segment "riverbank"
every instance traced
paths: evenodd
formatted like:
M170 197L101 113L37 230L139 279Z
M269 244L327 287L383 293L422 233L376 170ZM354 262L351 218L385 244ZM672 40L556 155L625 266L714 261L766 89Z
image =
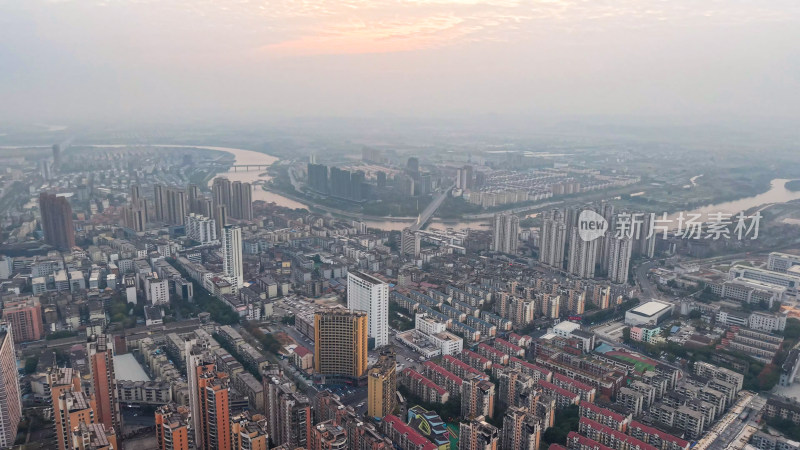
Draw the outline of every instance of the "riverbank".
M252 199L275 203L280 206L295 209L301 208L314 209L333 215L355 220L364 221L370 227L385 230L401 230L415 221L416 217L370 216L328 207L269 188L269 182L273 177L261 169L250 172L246 171L231 171L219 173L212 178L224 176L232 180L263 184L262 189L254 189ZM786 183L794 180L786 179L772 179L769 190L760 194L725 202L720 202L699 207L688 211L684 211L684 215L691 213L707 214L713 212L724 212L734 214L771 203L783 203L800 198L800 191L788 190ZM90 147L136 147L193 148L225 152L233 155L236 165L250 164L255 165L273 165L281 160L277 157L255 151L228 147L193 145L159 144L141 145L112 144L108 145L86 145ZM508 212L518 214L555 206L555 199L541 204L509 208L505 210L465 215L460 218L439 218L434 216L429 222L430 227L465 229L485 226L496 212ZM593 193L592 200L615 195L619 195L619 191ZM587 198L558 199L566 203L591 201ZM702 175L698 175L692 179L696 182ZM672 216L677 217L678 212ZM646 210L646 205L641 206ZM632 186L628 189L636 189Z

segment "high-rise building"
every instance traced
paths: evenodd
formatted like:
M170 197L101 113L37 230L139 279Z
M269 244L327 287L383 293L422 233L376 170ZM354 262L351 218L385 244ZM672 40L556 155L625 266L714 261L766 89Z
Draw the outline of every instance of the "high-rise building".
M654 215L645 213L646 214L641 214L641 220L634 221L639 225L637 244L637 254L647 258L653 258L655 253L656 233L653 229L654 224L653 222L655 218Z
M503 426L500 444L500 448L504 450L538 450L541 434L541 427L538 419L525 408L515 407L509 407L506 411L503 421Z
M630 237L626 236L618 237L614 236L610 233L607 233L606 240L608 247L608 279L614 283L626 283L628 280L630 261L632 252L633 242Z
M350 180L350 198L351 200L360 202L366 198L365 185L366 177L364 172L359 170L351 173Z
M498 450L500 431L494 426L486 422L483 417L475 417L477 418L467 420L459 424L459 443L458 450Z
M226 225L228 225L228 207L225 205L215 205L213 211L213 217L215 224L216 234L219 239L223 234L223 230Z
M485 417L493 417L494 413L495 389L494 383L484 379L480 376L476 375L463 380L461 387L461 416L466 418Z
M539 245L539 261L543 264L561 269L563 266L567 229L563 213L559 210L555 210L544 213L541 229Z
M125 226L137 232L141 232L145 230L148 218L148 204L141 194L141 187L137 184L130 184L129 201L123 210L124 217L123 217Z
M200 344L192 341L185 341L187 376L187 383L189 390L189 406L196 448L218 448L224 450L231 450L231 433L229 391L229 379L227 373L218 371L207 352Z
M313 190L322 193L328 193L328 166L321 164L309 163L307 167L308 173L308 186Z
M213 180L212 187L212 197L215 206L224 205L228 208L228 212L231 210L232 196L231 181L224 177L218 177Z
M456 187L463 190L469 190L474 187L473 176L473 168L469 165L465 165L465 166L457 170Z
M356 311L366 311L369 324L368 330L371 348L377 348L388 344L388 312L389 294L388 285L382 281L370 275L360 272L354 271L348 273L347 298L347 308Z
M571 228L571 233L568 264L568 272L579 278L593 278L595 274L595 268L597 252L598 239L588 241L581 238L579 234L579 228L575 226Z
M71 450L75 448L71 432L82 423L87 424L96 423L95 402L93 398L87 397L81 388L81 380L79 374L71 368L50 368L47 377L50 388L54 421L56 425L56 442L59 450ZM16 426L12 433L16 436ZM14 376L16 380L16 364Z
M281 374L264 374L263 376L265 403L265 410L266 424L273 447L283 445L287 448L307 448L311 441L311 432L313 424L310 400L304 395L296 391L296 385L290 380Z
M169 224L176 225L184 225L187 214L187 199L185 189L169 188L166 192L167 205L166 210L167 216L166 220Z
M243 287L242 238L242 229L238 226L227 225L223 229L222 241L223 259L223 270L229 282L235 288L236 292Z
M419 172L419 159L416 157L409 157L407 161L407 167L406 169L409 174L410 175L414 176L418 174Z
M232 441L231 436L230 408L229 399L229 379L227 374L223 372L211 372L207 371L197 375L198 382L200 405L202 413L202 442L204 446L198 446L198 448L204 448L226 450L230 450Z
M154 205L154 216L157 221L163 222L167 220L167 215L166 210L167 200L166 187L160 184L155 184L153 188L154 190L154 197L153 201Z
M239 181L234 181L231 186L232 191L231 196L230 214L233 218L245 220L251 220L253 215L252 208L252 188L250 183L243 183Z
M192 203L200 198L201 194L199 186L193 183L187 186L187 196L189 204L191 210Z
M367 374L368 384L368 412L369 416L380 418L393 413L396 403L397 380L396 365L396 357L394 352L390 350L381 351L378 361L369 370Z
M189 450L189 409L185 406L179 406L171 403L160 406L155 412L155 420L156 434L158 445L157 450Z
M214 208L218 208L224 206L228 215L232 218L244 220L250 220L253 218L252 199L252 184L239 181L232 182L228 179L223 177L215 178L212 184L212 196Z
M350 198L350 172L336 167L330 167L330 195L336 197L345 199Z
M510 254L516 254L518 245L519 225L519 217L512 214L495 214L493 224L493 233L492 250L498 252Z
M353 379L359 379L365 375L367 368L367 344L368 326L367 314L363 312L338 309L316 311L314 321L315 347L314 364L316 373L334 378L338 376Z
M62 250L71 250L75 245L75 239L74 226L72 216L72 209L66 197L59 196L44 192L39 195L39 203L41 218L41 223L46 243Z
M16 343L40 340L43 338L42 311L38 297L25 297L23 298L8 300L4 303L2 314L3 321L9 324L14 331L13 338Z
M218 240L215 220L199 214L194 213L190 213L187 218L186 229L186 235L188 238L198 242L203 245L218 242Z
M195 340L188 340L184 342L184 349L186 361L186 368L191 424L190 428L193 433L194 444L199 448L203 448L202 445L204 439L203 416L203 403L200 392L199 376L204 373L211 372L215 372L215 366L211 357L207 355L203 346Z
M269 450L267 421L266 417L260 414L253 414L247 410L231 418L231 431L233 440L231 450Z
M113 347L113 340L104 335L94 336L88 338L87 347L87 357L89 358L93 392L96 404L96 420L104 425L107 430L122 431L119 404L117 397L116 379L113 361L114 352Z
M602 270L607 272L608 268L609 254L609 240L610 234L606 233L604 236L598 239L598 252L597 256ZM616 230L616 218L614 213L615 209L613 204L603 202L600 207L601 214L607 223L607 230Z
M409 227L402 230L401 237L401 254L416 258L420 255L421 247L421 238L420 234L415 232Z
M13 446L17 434L17 430L22 414L21 396L15 351L13 327L5 323L0 323L0 448L5 448Z

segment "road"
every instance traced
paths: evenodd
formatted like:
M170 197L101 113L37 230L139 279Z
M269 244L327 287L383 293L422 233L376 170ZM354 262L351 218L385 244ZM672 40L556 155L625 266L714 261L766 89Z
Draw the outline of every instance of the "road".
M739 395L739 399L735 405L721 418L711 427L703 438L699 440L694 450L724 450L732 448L742 448L738 442L740 434L747 430L746 426L758 428L756 422L758 414L756 412L763 408L764 400L756 395L746 391L742 391ZM738 416L749 407L753 407L754 411L750 413L749 417L742 421Z
M658 266L658 262L654 260L652 261L648 261L638 265L634 270L634 278L641 292L641 300L645 302L651 299L664 300L668 300L657 288L653 282L649 279L648 275L651 269Z
M441 205L453 187L452 185L440 192L436 196L419 216L415 224L410 227L412 231L416 231L423 227L427 222L435 213Z

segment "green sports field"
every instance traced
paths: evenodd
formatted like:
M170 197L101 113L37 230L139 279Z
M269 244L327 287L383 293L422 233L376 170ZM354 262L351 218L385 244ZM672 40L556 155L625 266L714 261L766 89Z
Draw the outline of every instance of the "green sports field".
M450 433L449 437L450 443L450 450L458 450L458 434L459 430L457 424L450 423L446 425Z
M653 371L655 368L655 366L649 363L640 360L636 358L617 353L615 353L614 356L625 361L635 364L635 370L640 373L647 371Z

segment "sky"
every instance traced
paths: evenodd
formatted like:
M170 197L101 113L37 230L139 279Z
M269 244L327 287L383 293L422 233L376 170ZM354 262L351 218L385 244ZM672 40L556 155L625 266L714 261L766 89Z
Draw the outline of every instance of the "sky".
M590 116L715 122L731 119L796 120L800 115L800 3L795 0L113 0L0 0L0 121L66 123L99 120L109 121L260 120L299 117L387 117L436 118L496 116L521 118Z

